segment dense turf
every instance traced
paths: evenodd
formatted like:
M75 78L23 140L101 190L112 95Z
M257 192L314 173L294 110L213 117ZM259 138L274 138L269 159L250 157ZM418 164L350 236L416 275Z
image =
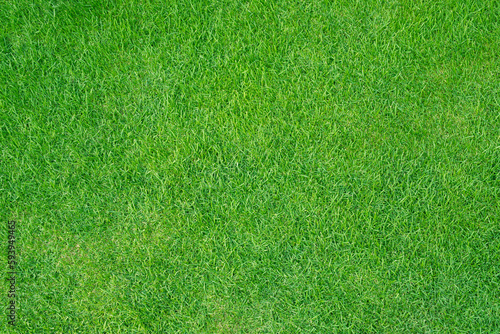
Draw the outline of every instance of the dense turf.
M471 1L228 1L4 1L0 1L0 218L18 220L18 321L14 330L6 324L6 315L1 315L0 332L45 333L500 333L500 1ZM2 279L1 308L7 308L7 282ZM7 248L6 228L0 246ZM1 255L3 269L8 257Z

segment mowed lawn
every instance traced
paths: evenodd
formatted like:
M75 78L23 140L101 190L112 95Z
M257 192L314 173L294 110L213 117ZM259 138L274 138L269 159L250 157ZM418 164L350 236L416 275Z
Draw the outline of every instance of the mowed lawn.
M7 325L8 281L1 279L0 333L500 333L500 0L390 0L386 1L254 0L91 1L1 0L0 5L0 198L2 277L7 277L7 220L16 220L17 301L16 326Z

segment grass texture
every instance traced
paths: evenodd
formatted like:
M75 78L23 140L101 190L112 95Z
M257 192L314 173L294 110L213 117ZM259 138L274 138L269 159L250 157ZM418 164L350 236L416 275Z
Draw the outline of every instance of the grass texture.
M2 221L1 248L7 249L7 220L17 219L17 324L13 327L6 324L6 310L1 314L0 333L500 333L500 2L495 0L353 0L253 0L89 1L1 0L0 5L0 215ZM2 278L0 308L7 309L7 282ZM1 265L6 269L7 257L2 250Z

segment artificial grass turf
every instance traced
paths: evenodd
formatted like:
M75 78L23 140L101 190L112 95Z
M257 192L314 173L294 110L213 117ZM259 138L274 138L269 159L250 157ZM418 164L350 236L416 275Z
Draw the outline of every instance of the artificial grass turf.
M17 326L8 326L3 315L0 332L37 333L489 333L500 332L500 211L498 203L500 186L500 5L499 1L175 1L0 1L1 218L17 220ZM2 280L2 291L8 291L7 281ZM7 247L7 229L2 242ZM7 308L6 292L1 296Z

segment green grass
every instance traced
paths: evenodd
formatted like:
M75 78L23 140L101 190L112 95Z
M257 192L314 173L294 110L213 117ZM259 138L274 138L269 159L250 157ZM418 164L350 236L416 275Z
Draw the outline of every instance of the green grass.
M18 306L16 327L7 326L6 310L0 316L1 333L500 333L500 1L395 1L265 1L199 0L147 1L4 1L0 2L0 216L4 225L0 246L7 249L6 220L17 219ZM7 282L2 279L0 303L7 308ZM6 250L0 259L6 269Z

